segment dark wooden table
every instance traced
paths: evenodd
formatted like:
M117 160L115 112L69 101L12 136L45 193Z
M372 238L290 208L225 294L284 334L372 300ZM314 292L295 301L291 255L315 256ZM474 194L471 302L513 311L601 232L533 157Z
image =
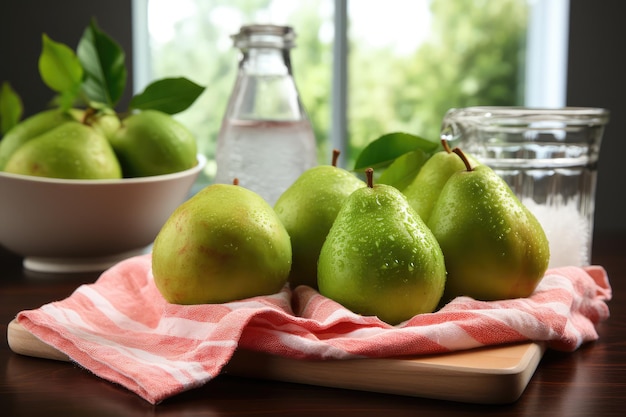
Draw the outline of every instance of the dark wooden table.
M79 284L93 282L98 275L89 274L51 275L24 271L19 258L0 249L0 401L0 415L13 417L26 416L187 416L385 416L483 416L487 415L510 416L596 416L623 415L626 405L626 236L596 236L592 263L602 265L608 270L613 290L613 299L609 304L612 316L597 327L601 340L586 345L571 354L548 351L544 357L523 395L517 402L507 405L478 405L266 381L222 375L201 388L185 393L153 406L123 388L107 382L72 364L17 355L9 349L6 339L7 325L19 311L38 307L46 303L67 297Z

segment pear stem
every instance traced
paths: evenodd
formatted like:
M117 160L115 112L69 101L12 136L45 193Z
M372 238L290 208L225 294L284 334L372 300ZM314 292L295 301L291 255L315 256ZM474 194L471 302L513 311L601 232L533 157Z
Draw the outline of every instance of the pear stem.
M460 148L456 147L451 151L457 154L462 160L465 166L467 171L469 172L473 171L473 169L469 161L466 156L462 151Z
M340 150L337 149L333 149L332 158L332 166L337 167L338 159L340 154Z
M238 178L234 178L233 181L233 185L237 185L235 186L239 185L239 180Z
M447 153L451 153L452 151L447 140L445 139L441 139L441 142L444 149Z
M373 172L374 172L373 168L370 167L365 170L365 172L367 180L367 185L369 188L373 188Z
M92 121L92 119L95 115L96 114L96 110L92 107L88 107L85 111L82 118L81 123L87 125L91 125Z

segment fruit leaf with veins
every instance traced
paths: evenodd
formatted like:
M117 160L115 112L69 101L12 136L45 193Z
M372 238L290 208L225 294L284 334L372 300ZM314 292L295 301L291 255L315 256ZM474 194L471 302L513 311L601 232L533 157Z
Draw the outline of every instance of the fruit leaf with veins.
M85 76L82 88L89 100L99 103L111 108L115 106L122 96L126 86L127 71L124 63L125 55L121 47L117 43L98 28L94 20L90 24L85 30L77 48L78 58L85 72Z
M433 152L439 148L439 142L430 140L422 137L402 132L394 132L382 136L369 143L359 154L355 163L354 170L357 171L370 167L377 168L389 166L396 158L408 152L420 149L426 152Z
M410 185L413 180L417 175L421 168L426 162L432 154L426 152L420 149L418 149L405 153L397 158L383 171L378 180L379 183L393 186L401 191L405 190L408 185Z
M441 149L440 142L403 132L393 132L381 136L368 144L357 157L353 171L359 171L365 168L371 167L382 173L376 182L393 186L401 190L413 180L425 162L435 153Z
M134 96L130 103L130 108L132 109L147 110L145 109L159 110L165 113L170 114L178 113L188 108L205 89L205 88L183 77L177 78L169 78L158 80L147 86L145 90L140 94Z
M54 91L60 93L60 104L63 109L69 109L76 98L80 93L84 75L84 70L78 58L72 49L66 45L52 40L46 34L42 34L42 51L38 60L38 64L40 75L44 83Z
M7 132L20 121L23 113L23 106L22 101L18 94L16 93L8 82L4 82L0 88L0 137Z
M84 106L100 111L113 110L118 104L125 90L127 77L124 52L118 43L98 28L93 19L89 26L84 30L75 53L69 46L51 39L46 34L42 34L42 50L39 60L39 70L41 78L48 87L59 94L55 101L62 110L68 110L75 106ZM158 110L171 115L181 112L193 104L205 88L183 77L160 79L150 84L143 92L132 97L128 110ZM11 116L0 113L1 120L15 120ZM14 97L20 98L14 94L12 107L15 105Z

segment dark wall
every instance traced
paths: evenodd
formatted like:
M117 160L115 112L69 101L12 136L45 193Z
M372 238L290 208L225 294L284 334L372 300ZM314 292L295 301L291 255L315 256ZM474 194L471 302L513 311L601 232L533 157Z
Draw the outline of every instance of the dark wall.
M24 101L25 115L31 115L41 110L55 94L41 81L38 70L38 59L42 46L42 33L46 33L52 40L66 44L75 50L84 30L94 16L100 28L119 43L126 53L126 67L132 75L132 58L131 0L86 1L82 0L10 0L0 2L0 82L8 80ZM132 76L129 75L125 94L119 106L125 109L132 93Z
M623 56L626 39L626 26L623 20L623 1L570 0L570 38L568 74L567 104L573 106L595 106L607 108L611 111L611 119L605 133L600 155L595 223L597 233L602 233L626 230L626 200L623 193L626 188L626 66Z
M603 233L626 230L626 204L623 193L626 176L626 116L626 68L622 58L626 36L626 26L623 22L622 1L570 0L570 37L567 104L574 106L596 106L608 108L612 113L601 150L596 213L596 233ZM41 82L37 68L37 61L41 48L41 33L46 32L53 39L75 47L82 33L92 16L96 16L99 26L120 43L127 54L127 67L132 73L132 57L131 0L110 0L99 2L79 0L10 0L0 2L0 81L8 79L23 98L27 115L37 112L51 97L51 91ZM125 107L132 90L132 78L129 76L125 99L120 104Z

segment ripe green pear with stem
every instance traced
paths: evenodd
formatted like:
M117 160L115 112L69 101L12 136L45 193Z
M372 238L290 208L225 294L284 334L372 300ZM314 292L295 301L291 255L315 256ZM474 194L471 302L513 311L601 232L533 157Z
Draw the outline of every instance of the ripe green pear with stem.
M456 172L464 170L465 166L463 162L450 148L447 140L443 139L441 141L444 150L436 153L427 160L418 173L415 179L403 191L411 205L426 223L431 215L432 209L448 179ZM474 167L479 164L470 157L468 158Z
M286 284L291 264L291 247L289 235L271 207L261 196L237 184L236 179L233 184L213 184L206 187L178 207L166 222L155 239L152 254L152 267L155 284L167 302L178 304L222 303L251 297L276 293Z
M456 147L454 151L467 168L452 175L444 186L427 223L443 249L448 277L444 301L462 295L484 300L493 300L526 297L532 294L547 269L550 256L548 242L543 229L535 217L517 198L503 179L486 165L472 166L462 151Z
M294 183L282 194L274 205L274 209L291 237L293 256L293 263L289 278L291 286L307 285L317 289L317 263L320 251L326 237L341 207L349 195L358 188L365 187L365 183L350 172L336 166L339 154L339 150L333 150L332 165L322 165L311 168L300 175Z
M443 254L436 239L407 201L404 195L394 187L383 184L373 185L373 171L370 167L367 171L367 187L357 189L350 195L337 215L320 252L318 267L318 286L321 294L338 302L358 314L373 315L390 324L397 324L418 314L432 312L437 306L443 294L446 276Z

